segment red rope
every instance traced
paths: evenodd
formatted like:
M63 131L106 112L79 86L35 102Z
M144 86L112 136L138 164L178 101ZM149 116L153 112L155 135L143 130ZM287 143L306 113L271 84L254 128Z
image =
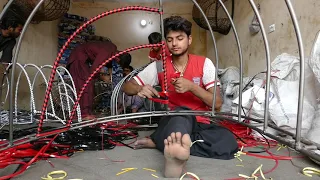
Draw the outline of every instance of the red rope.
M41 132L45 115L45 114L49 99L49 96L52 90L52 83L53 83L57 68L64 52L74 38L85 28L89 25L98 20L109 15L114 14L119 12L130 11L138 11L136 10L144 11L155 12L160 13L160 10L156 8L143 7L139 6L127 6L129 7L120 8L108 11L98 15L92 18L85 23L74 32L69 38L65 44L61 49L55 61L53 66L48 84L48 88L46 90L44 102L42 108L40 119L38 126L38 134Z
M73 107L71 114L67 123L67 127L70 127L70 125L74 116L76 112L76 109L83 94L83 93L87 86L91 81L95 75L99 72L100 72L101 68L107 64L108 62L117 57L118 57L124 53L127 53L136 50L144 48L148 48L160 46L162 44L150 44L146 45L142 45L133 47L125 50L113 56L106 60L92 73L86 81L86 82L81 89L77 97L77 99Z
M162 90L165 94L166 95L167 95L168 89L167 74L167 63L166 58L167 60L166 54L166 50L165 43L166 42L162 41L162 55L164 74L164 78Z

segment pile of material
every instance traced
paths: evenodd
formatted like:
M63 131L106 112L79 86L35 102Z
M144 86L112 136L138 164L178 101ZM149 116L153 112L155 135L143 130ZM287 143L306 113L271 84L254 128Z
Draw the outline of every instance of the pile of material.
M296 128L299 86L300 62L298 57L284 53L275 58L271 65L271 78L269 104L269 116L270 122L295 134ZM303 104L302 121L302 136L319 143L318 135L314 135L318 132L314 129L319 129L319 111L318 104L320 85L315 76L316 72L313 71L312 60L310 61L306 58L305 69L305 91ZM241 111L243 115L263 120L265 108L265 71L252 77L248 77L243 79L242 102ZM237 115L238 111L239 81L239 71L233 67L224 70L220 70L220 78L222 86L222 90L224 97L223 112L231 112ZM268 133L279 135L270 128L269 128ZM254 135L261 136L258 134L254 131Z
M59 27L58 44L58 51L61 51L60 50L67 41L70 36L83 24L88 20L87 18L76 15L69 14L65 14L60 23L58 26ZM95 27L92 25L88 25L87 28L83 29L83 31L73 39L64 53L61 60L60 59L60 64L64 65L67 64L69 56L70 56L72 49L73 49L80 44L86 42L86 40L90 38L88 37L95 34Z

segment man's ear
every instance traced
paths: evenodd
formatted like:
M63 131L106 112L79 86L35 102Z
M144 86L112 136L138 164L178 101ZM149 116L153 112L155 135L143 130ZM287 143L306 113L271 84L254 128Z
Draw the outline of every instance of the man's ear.
M190 46L192 42L192 37L191 34L188 38L189 44Z

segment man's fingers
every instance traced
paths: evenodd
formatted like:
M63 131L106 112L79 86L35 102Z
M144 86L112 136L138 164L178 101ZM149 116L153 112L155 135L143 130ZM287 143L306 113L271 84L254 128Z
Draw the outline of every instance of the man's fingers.
M140 91L137 95L140 97L145 98L146 98Z
M149 89L145 89L144 94L147 98L153 98L151 97L155 94Z
M160 96L157 90L151 87L151 89L149 89L155 96L159 98Z

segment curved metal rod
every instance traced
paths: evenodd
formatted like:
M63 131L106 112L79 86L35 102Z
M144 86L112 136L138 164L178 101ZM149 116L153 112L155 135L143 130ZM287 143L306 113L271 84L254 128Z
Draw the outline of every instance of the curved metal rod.
M135 74L140 72L141 71L147 66L151 63L146 64L148 65L144 65L144 66L134 70L119 82L116 87L113 91L111 99L113 100L112 103L114 102L114 104L112 104L112 111L113 109L115 113L112 113L112 115L117 115L118 113L118 104L117 106L118 102L119 94L121 90L122 86L123 85L125 81L129 81ZM125 104L123 104L123 105L125 109ZM123 101L122 103L124 103Z
M305 85L304 76L305 72L304 71L305 62L303 42L301 35L299 24L297 19L296 14L293 8L292 4L290 0L285 0L287 6L293 23L296 34L299 49L300 61L300 70L299 87L298 106L297 112L297 116L296 135L296 141L295 141L297 150L298 149L301 149L301 141L300 143L301 138L302 118L303 107L304 93L304 83Z
M18 95L19 85L21 77L22 71L25 75L29 86L30 94L30 110L31 114L30 119L31 117L31 123L33 119L33 115L32 115L35 109L35 103L33 89L31 83L30 78L26 70L25 69L26 66L25 65L23 66L19 63L16 64L21 68L20 74L19 72L18 78L16 83L15 96L15 115L17 118L17 113L18 109L17 104ZM9 83L13 83L13 81Z
M265 133L268 127L268 123L269 117L268 118L269 106L270 88L271 67L270 52L269 43L262 19L260 15L259 11L254 2L254 0L249 0L251 6L254 12L257 17L259 24L261 28L261 31L264 42L266 55L266 62L267 66L266 79L266 85L265 98L265 102L264 121L264 126L263 130ZM242 94L242 90L241 88L241 92Z
M0 97L1 109L2 109L4 105L7 100L9 92L9 87L10 87L8 75L6 70L3 74L3 77L1 82ZM3 85L5 85L4 80L5 78L6 82L6 87L7 85L5 97L3 101L2 102L2 97L3 89L4 89Z
M213 100L212 109L212 113L214 116L215 110L216 97L217 83L218 75L219 61L218 52L215 37L209 21L207 17L204 12L200 6L197 2L196 0L191 0L194 4L197 7L204 18L207 25L209 29L210 34L213 42L213 44L215 55L216 64L215 67L216 69L215 74L215 78L214 87ZM241 98L239 98L239 101L241 101ZM240 71L241 73L241 70ZM240 122L240 119L239 120Z
M119 94L121 90L122 86L123 85L125 81L129 81L135 74L140 72L144 69L153 62L150 62L145 65L137 69L135 69L129 74L125 77L118 83L113 91L111 98L111 115L115 115L118 114L117 109L117 102Z
M32 84L33 90L35 86L35 82L37 81L35 81L39 73L40 73L45 83L46 87L48 87L48 83L46 78L44 74L41 69L42 68L37 67L39 66L34 65L34 66L37 70L37 71L34 77ZM55 109L52 96L52 93L50 93L50 97L49 98L53 114L55 115ZM46 113L48 113L47 110L46 108ZM47 116L46 117L47 119Z
M29 16L23 28L17 44L16 46L16 50L12 61L11 78L12 80L14 79L16 64L17 64L18 54L19 54L22 42L22 40L31 21L33 17L36 13L37 11L45 0L39 0L39 2L38 3ZM9 141L11 145L13 141L13 92L14 84L10 82L10 86L9 91L10 91L9 96L10 94L9 101Z
M59 78L60 79L66 93L68 92L66 86L66 84L59 70L60 69L59 67L61 66L57 67L57 71L56 72ZM57 84L60 97L62 111L63 113L64 119L68 119L67 118L64 111L64 105L63 100L61 95L60 84L59 86L59 82L58 80L58 84ZM69 112L71 112L71 109L69 99L70 98L66 97L67 101L68 107ZM52 69L52 66L50 65L46 65L46 66L41 67L43 68Z
M70 73L66 68L62 66L58 66L57 69L57 70L60 69L64 70L68 75L72 84L72 86L68 85L70 84L64 83L64 84L69 87L73 94L76 100L77 95L75 89L75 87L73 79ZM77 109L78 121L81 122L81 109L80 104L78 108L77 106ZM54 67L51 65L45 65L40 68L42 69L51 69ZM62 80L61 74L59 76ZM56 113L54 112L53 112L54 114ZM50 93L51 95L51 92ZM53 102L52 103L53 105ZM47 109L46 110L47 112Z
M2 18L4 15L8 10L10 6L13 2L15 0L9 0L3 9L0 13L0 20L2 20Z
M235 37L238 49L239 56L240 68L239 67L240 71L239 88L239 93L238 115L238 121L241 121L241 117L242 113L241 109L242 105L242 98L243 80L243 59L242 50L240 42L237 31L232 18L229 13L227 9L222 1L223 0L219 0L219 2L227 15L230 22L233 30L234 32Z

